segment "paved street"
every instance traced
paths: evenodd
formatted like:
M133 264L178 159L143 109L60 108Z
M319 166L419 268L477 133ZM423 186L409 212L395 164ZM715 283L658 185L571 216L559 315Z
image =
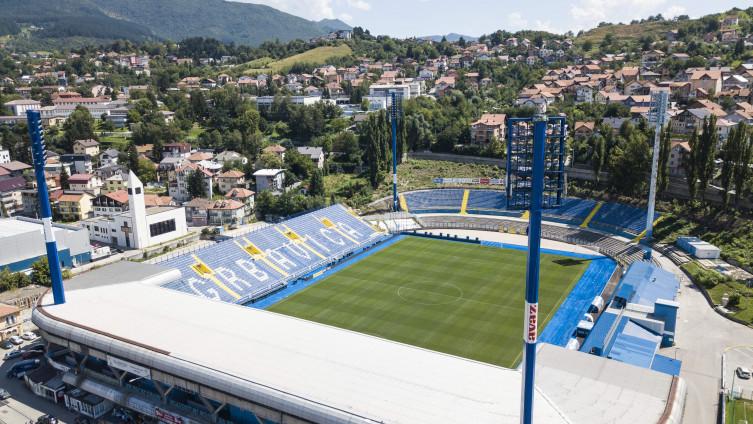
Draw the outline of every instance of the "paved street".
M682 278L676 338L676 346L661 350L662 354L679 359L682 363L681 377L686 381L688 388L683 424L706 424L716 422L721 375L721 357L726 348L741 345L753 345L753 329L733 322L716 313L708 304L703 295L682 273ZM679 271L669 260L661 258L662 268ZM753 367L753 357L748 364Z
M748 399L753 399L753 378L745 380L738 377L735 373L736 367L743 367L753 371L753 346L739 346L727 350L726 355L726 365L725 369L726 383L730 389L739 396Z
M68 423L72 423L75 418L63 405L56 405L52 402L37 396L28 388L25 385L23 380L6 378L6 373L18 359L13 359L7 362L1 358L11 350L4 350L0 349L0 387L4 388L11 394L11 398L4 401L0 402L0 423L7 424L26 424L31 420L35 421L39 417L46 414L50 414L58 418L61 422ZM26 342L22 347L30 343Z

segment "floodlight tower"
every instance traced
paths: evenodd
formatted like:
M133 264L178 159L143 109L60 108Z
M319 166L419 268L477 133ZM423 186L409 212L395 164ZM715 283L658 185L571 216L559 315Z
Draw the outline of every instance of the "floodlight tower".
M394 90L389 93L391 102L390 109L390 113L392 145L392 186L393 188L392 211L399 212L399 206L397 190L397 124L402 112L402 95Z
M541 231L543 208L553 208L561 205L564 181L564 160L566 129L566 118L561 116L553 117L538 115L533 118L508 118L507 135L507 203L509 209L529 209L528 250L526 277L526 292L524 316L524 350L522 367L523 371L520 420L521 424L532 424L533 418L534 388L536 353L538 329L538 300L540 265Z
M40 111L34 110L27 110L27 118L32 150L34 169L37 185L37 189L44 234L54 302L56 305L65 303L65 297L62 279L62 274L55 237L52 226L52 214L44 170L46 157Z
M647 260L651 258L652 251L650 244L653 233L653 224L655 209L656 188L658 175L658 164L661 139L661 132L667 117L667 106L669 94L668 89L656 89L651 91L649 118L649 122L655 124L653 153L649 192L648 204L646 220L646 229L644 241L648 247L646 251Z

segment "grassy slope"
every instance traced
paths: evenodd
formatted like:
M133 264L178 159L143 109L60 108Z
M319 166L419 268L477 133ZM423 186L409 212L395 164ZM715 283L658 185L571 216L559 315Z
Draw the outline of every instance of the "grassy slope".
M420 160L408 159L398 166L398 191L403 192L413 190L419 188L425 188L436 187L432 182L432 178L441 177L466 178L477 177L504 178L504 172L501 168L490 165L470 163L457 163L445 161L438 161ZM391 193L391 175L386 175L384 183L375 191L375 198L386 196Z
M455 242L416 238L407 238L386 249L374 254L270 308L273 311L443 352L512 368L520 359L526 256L524 252ZM584 272L587 263L557 264L561 257L543 254L540 299L541 329Z
M324 46L315 48L299 54L295 55L276 61L269 61L269 58L263 58L242 64L232 68L232 72L237 74L282 73L288 70L294 65L298 63L321 65L332 59L350 56L353 50L347 45L342 44L335 46Z
M663 39L663 33L670 30L675 29L680 25L676 22L664 21L662 22L646 22L632 25L628 24L622 24L610 25L592 29L584 33L576 39L577 44L581 44L588 40L597 45L603 40L607 33L612 33L616 40L621 41L628 39L636 40L645 35L653 35L659 39Z

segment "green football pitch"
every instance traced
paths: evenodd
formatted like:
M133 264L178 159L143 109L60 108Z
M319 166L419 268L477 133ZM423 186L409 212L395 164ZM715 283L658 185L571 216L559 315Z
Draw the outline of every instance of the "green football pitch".
M414 237L407 237L353 264L272 306L268 310L429 349L507 367L514 367L521 359L525 281L526 252L451 241ZM587 261L553 255L542 255L541 265L539 310L540 332L588 266Z

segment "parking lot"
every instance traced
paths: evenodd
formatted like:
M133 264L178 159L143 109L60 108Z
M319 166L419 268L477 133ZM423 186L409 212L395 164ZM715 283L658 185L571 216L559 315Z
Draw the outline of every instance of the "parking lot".
M36 396L25 384L23 379L7 378L6 374L13 365L21 359L17 358L6 361L3 356L11 350L0 349L0 387L10 392L10 398L0 402L0 424L26 424L31 421L35 422L41 416L48 414L55 416L61 423L73 423L76 417L66 409L64 405L56 405L52 401ZM25 341L20 345L21 349L35 342Z
M729 389L735 393L735 395L746 399L753 399L753 378L743 379L736 375L735 370L739 367L743 367L753 371L753 346L747 346L743 347L737 347L729 349L726 353L725 381Z

